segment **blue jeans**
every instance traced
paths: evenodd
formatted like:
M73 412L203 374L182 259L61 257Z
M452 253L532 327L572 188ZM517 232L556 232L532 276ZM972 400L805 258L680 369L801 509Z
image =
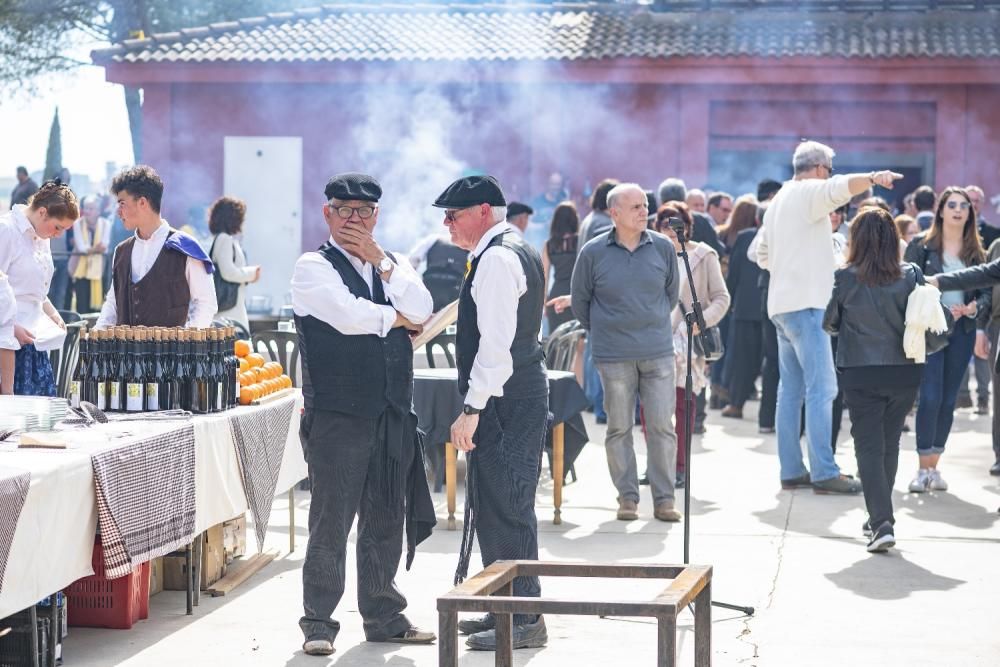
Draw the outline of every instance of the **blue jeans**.
M788 480L809 474L814 483L838 477L840 472L830 447L832 432L832 403L837 394L837 387L830 338L822 328L823 309L810 308L776 315L771 318L777 331L780 375L777 399L776 429L781 479ZM803 401L805 406L809 470L804 467L800 442L801 412Z
M922 375L916 419L916 434L917 452L921 455L939 454L943 452L952 426L955 406L962 379L971 357L975 341L975 331L965 332L960 320L949 339L947 347L927 357Z
M595 418L602 418L606 419L607 415L604 406L604 393L600 375L592 358L591 336L587 336L584 354L584 388L587 399L593 405Z

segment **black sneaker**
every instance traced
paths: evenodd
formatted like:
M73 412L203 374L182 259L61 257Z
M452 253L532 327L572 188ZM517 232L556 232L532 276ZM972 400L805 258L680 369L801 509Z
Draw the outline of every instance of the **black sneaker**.
M537 648L544 647L547 642L547 633L543 618L539 616L535 623L512 626L512 649ZM496 633L495 628L487 631L471 635L466 641L466 645L473 650L496 651Z
M458 629L461 634L466 635L470 635L495 629L495 619L492 614L488 613L482 616L474 618L460 620L458 623Z
M645 474L641 477L640 477L638 481L639 485L649 485L649 481L648 474Z
M995 476L1000 476L1000 458L989 468L989 474Z
M894 533L892 524L887 521L882 523L872 535L867 547L867 551L871 553L883 553L895 545Z

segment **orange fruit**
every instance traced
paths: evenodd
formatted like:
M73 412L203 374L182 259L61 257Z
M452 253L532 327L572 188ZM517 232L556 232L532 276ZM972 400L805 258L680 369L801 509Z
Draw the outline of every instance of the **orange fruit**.
M245 357L251 368L256 367L261 367L265 362L265 358L261 354L257 353L249 353Z
M238 360L239 364L239 368L240 372L246 371L249 367L249 363L243 358L239 358Z
M241 386L245 386L253 384L256 380L255 374L249 371L239 373L239 381Z
M255 400L259 399L264 396L264 392L263 387L258 383L254 384L250 386L254 393L254 398Z
M249 405L252 400L254 400L253 392L251 387L246 386L242 386L240 389L239 401L241 405Z
M292 381L288 375L282 374L279 379L280 379L283 388L292 388Z
M258 367L252 367L248 372L253 375L254 379L254 383L258 383L265 379L265 371Z
M234 345L235 353L238 357L242 358L250 354L251 350L250 342L246 340L236 340Z

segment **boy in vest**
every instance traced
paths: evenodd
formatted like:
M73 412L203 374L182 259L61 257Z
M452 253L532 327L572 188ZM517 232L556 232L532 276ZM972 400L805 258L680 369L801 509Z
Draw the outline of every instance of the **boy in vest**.
M121 171L113 180L111 190L118 200L118 213L125 227L135 233L116 247L112 264L112 282L96 326L100 329L116 325L209 328L217 309L214 284L211 274L214 269L211 261L195 239L171 227L160 215L163 183L158 174L149 166L138 165Z
M405 256L384 252L372 235L378 218L381 187L371 176L347 172L333 177L326 186L323 214L332 235L316 252L305 253L296 263L292 281L292 300L302 356L305 408L300 432L312 487L307 551L303 568L304 613L299 623L305 638L303 649L309 655L330 655L341 624L331 618L345 591L346 546L352 524L357 514L358 602L367 641L424 644L434 642L435 634L417 629L402 613L408 603L393 582L401 555L405 513L409 567L415 546L430 534L435 519L416 429L416 417L412 412L413 350L408 332L419 330L432 311L432 299Z
M473 176L453 182L433 205L445 209L445 222L454 244L471 252L470 268L459 297L456 345L459 391L466 396L463 412L451 427L452 443L467 454L469 465L465 527L456 580L462 580L467 573L474 534L478 537L484 567L498 560L536 560L538 549L535 497L548 414L548 385L539 338L545 285L540 256L506 220L506 199L497 181L491 176ZM538 648L548 641L542 616L518 614L513 617L513 648ZM459 622L459 631L470 636L466 645L475 650L496 650L495 618L488 615ZM540 596L538 577L518 577L513 583L514 596Z

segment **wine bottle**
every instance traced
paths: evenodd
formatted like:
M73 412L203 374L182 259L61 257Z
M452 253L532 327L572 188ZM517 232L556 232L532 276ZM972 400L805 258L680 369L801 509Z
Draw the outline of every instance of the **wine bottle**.
M122 411L124 407L122 400L122 386L124 358L123 344L124 328L116 326L110 329L107 360L108 368L107 376L108 398L108 411L114 412Z
M228 374L228 382L230 387L229 396L229 407L235 407L239 405L239 359L236 355L235 350L235 342L236 338L235 327L227 327L227 337L225 342L225 346Z
M142 332L139 328L130 327L125 330L125 342L126 346L124 379L125 393L125 411L131 413L137 413L145 411L145 375L139 349L142 342Z
M91 375L96 383L94 404L102 411L107 411L109 404L108 400L110 388L108 381L108 350L109 330L98 330L97 335L97 354L92 354Z
M83 400L83 393L84 381L88 364L89 352L89 344L87 336L86 327L83 327L80 334L78 358L72 374L69 389L69 402L72 407L79 408L81 400Z
M199 414L205 414L210 411L209 394L210 379L207 364L207 354L206 350L207 334L206 330L196 330L192 332L193 338L193 362L191 366L192 375L189 379L192 393L192 412Z
M159 411L159 386L156 374L156 365L159 354L158 347L161 343L161 330L157 328L150 328L145 330L145 339L141 354L143 362L143 370L146 402L145 411Z

